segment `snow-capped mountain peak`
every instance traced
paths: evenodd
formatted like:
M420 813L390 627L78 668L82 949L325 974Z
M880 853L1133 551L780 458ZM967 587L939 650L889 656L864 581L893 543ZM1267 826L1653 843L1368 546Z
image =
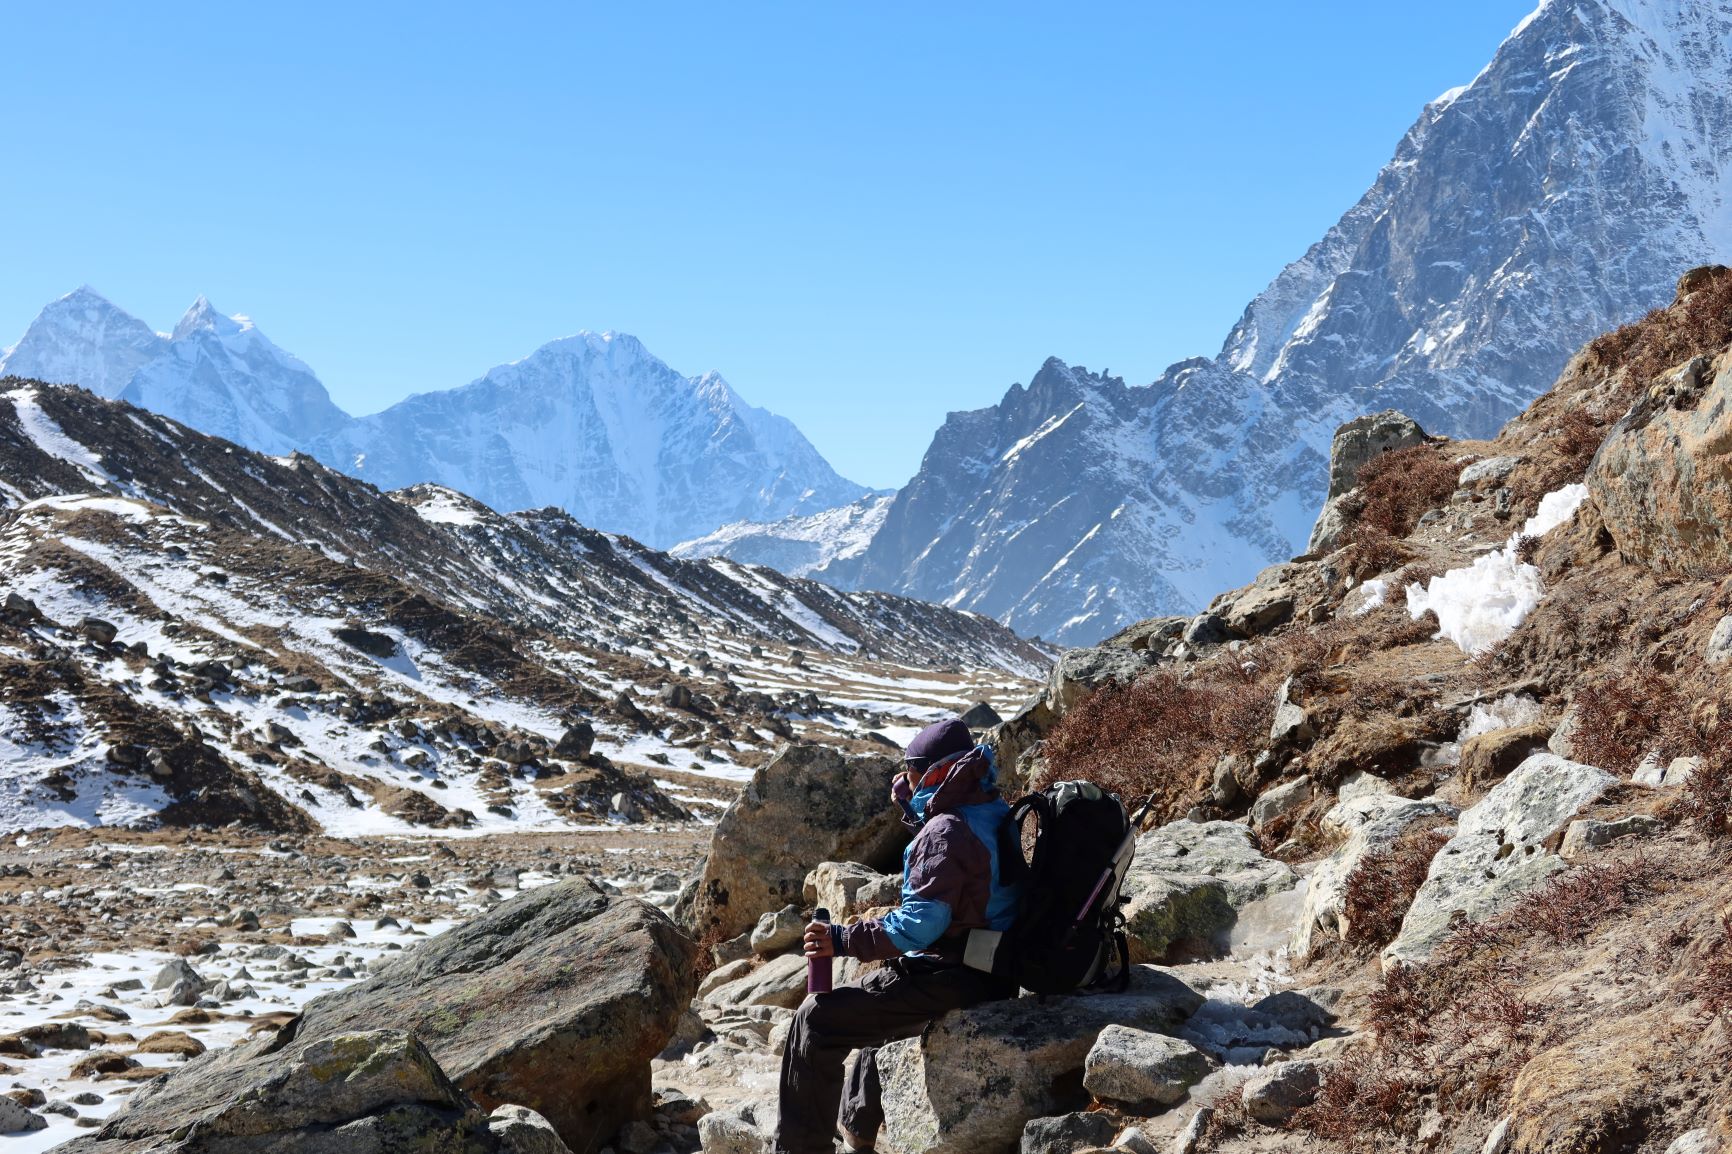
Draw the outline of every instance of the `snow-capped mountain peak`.
M200 294L179 320L172 334L173 340L184 340L202 332L222 337L235 336L253 327L250 319L239 316L231 317L222 313L214 307L207 297Z
M1180 362L1146 388L1113 388L1052 361L993 408L952 415L865 554L861 582L991 614L1025 632L1073 643L1091 642L1132 619L1200 610L1211 589L1243 583L1261 566L1301 552L1326 488L1328 442L1339 423L1363 413L1398 407L1434 433L1486 437L1547 387L1575 350L1593 336L1665 303L1684 270L1732 255L1732 0L1547 0L1519 25L1473 82L1426 105L1367 194L1249 305L1215 359Z
M162 354L168 342L141 320L119 308L86 284L46 305L19 340L0 360L0 376L10 375L60 383L77 383L109 398L119 394L142 365Z
M769 520L846 504L867 490L838 476L789 421L745 403L717 372L686 378L655 356L634 335L586 331L554 341L457 389L418 395L318 439L308 448L320 459L389 489L429 480L471 494L495 508L561 507L582 522L664 547L739 520Z

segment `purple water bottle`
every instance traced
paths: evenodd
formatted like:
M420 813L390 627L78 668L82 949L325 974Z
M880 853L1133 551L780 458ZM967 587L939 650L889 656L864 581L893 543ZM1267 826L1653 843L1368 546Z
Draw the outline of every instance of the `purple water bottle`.
M830 992L833 987L833 956L809 957L806 988L808 993ZM813 921L827 925L832 920L828 909L820 907L814 911Z

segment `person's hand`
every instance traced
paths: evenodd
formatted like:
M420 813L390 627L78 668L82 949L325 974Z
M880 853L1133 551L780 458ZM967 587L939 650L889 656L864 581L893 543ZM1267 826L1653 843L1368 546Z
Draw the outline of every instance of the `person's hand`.
M803 938L803 952L807 958L822 958L836 956L829 923L813 921L806 927Z
M913 786L908 774L900 773L893 778L891 793L891 797L893 804L901 805L910 802L914 793Z

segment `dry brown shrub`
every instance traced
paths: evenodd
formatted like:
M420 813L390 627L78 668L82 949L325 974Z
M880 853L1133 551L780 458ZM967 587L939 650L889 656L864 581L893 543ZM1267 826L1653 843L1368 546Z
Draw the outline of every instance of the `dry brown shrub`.
M1610 373L1623 367L1635 388L1693 356L1716 352L1732 342L1732 271L1723 270L1709 278L1686 302L1670 309L1655 309L1640 320L1595 339L1587 348L1593 359Z
M1641 854L1606 865L1588 864L1570 869L1523 898L1502 917L1501 922L1517 932L1536 932L1556 943L1580 941L1612 915L1636 906L1655 895L1662 873L1658 863Z
M1351 546L1347 562L1349 573L1357 580L1365 580L1390 571L1408 561L1408 555L1394 536L1374 525L1360 524L1352 527L1343 535L1344 543Z
M1336 1063L1325 1072L1315 1101L1294 1114L1288 1127L1352 1149L1377 1147L1377 1135L1393 1129L1409 1129L1423 1115L1423 1087L1409 1073L1393 1067L1385 1054L1375 1054L1367 1061Z
M702 983L717 967L715 948L726 940L718 923L711 923L697 939L698 952L694 965L695 982Z
M1377 951L1394 939L1413 898L1426 878L1430 863L1449 838L1435 827L1443 822L1441 818L1434 822L1416 823L1401 834L1389 848L1366 855L1347 880L1344 907L1348 925L1347 944L1369 951Z
M1581 481L1615 420L1622 414L1627 402L1616 402L1612 407L1591 410L1578 399L1563 409L1544 430L1539 443L1546 451L1534 468L1522 471L1510 486L1515 503L1523 507L1535 507L1543 496L1565 485Z
M1362 467L1358 476L1359 508L1355 532L1369 526L1394 538L1405 538L1412 532L1423 514L1446 503L1458 484L1460 468L1446 457L1444 451L1434 445L1420 444L1384 453L1374 458Z
M1573 699L1574 717L1572 744L1594 763L1628 775L1647 753L1657 752L1663 760L1698 753L1702 746L1690 713L1691 701L1681 693L1676 681L1648 668L1613 674L1580 689Z
M1269 673L1245 669L1227 660L1196 667L1191 677L1181 678L1169 669L1156 670L1125 687L1099 690L1065 715L1045 743L1046 781L1083 778L1119 795L1133 809L1147 800L1153 813L1164 821L1179 815L1198 800L1198 777L1223 751L1252 749L1267 732L1273 719L1274 692Z
M1715 839L1732 836L1732 751L1727 750L1725 740L1713 741L1686 783L1681 807L1684 815L1704 836Z

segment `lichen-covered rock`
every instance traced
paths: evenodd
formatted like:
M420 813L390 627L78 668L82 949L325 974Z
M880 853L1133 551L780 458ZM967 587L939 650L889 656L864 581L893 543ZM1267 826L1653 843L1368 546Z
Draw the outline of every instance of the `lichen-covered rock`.
M358 1022L415 1032L455 1083L489 1110L505 1103L527 1106L547 1118L569 1147L581 1154L599 1149L626 1120L647 1115L650 1105L650 1060L665 1047L694 992L696 946L660 912L634 899L611 896L586 878L534 889L421 946L367 980L309 1002L298 1024L298 1038L313 1039L341 1034Z
M1088 1055L1102 1030L1115 1023L1153 1032L1173 1031L1202 1004L1203 998L1167 971L1137 966L1128 993L997 1001L943 1016L919 1037L890 1044L877 1052L886 1116L882 1147L905 1154L991 1154L1016 1150L1028 1120L1083 1108L1089 1100L1080 1083Z
M1142 1113L1151 1113L1181 1101L1189 1088L1210 1073L1211 1063L1201 1051L1183 1039L1118 1025L1110 1025L1101 1031L1085 1060L1084 1086L1097 1100Z
M501 1154L570 1154L569 1149L546 1119L534 1111L522 1106L508 1104L496 1108L488 1118L488 1129L498 1142Z
M768 961L764 964L708 991L704 996L704 1004L717 1008L765 1005L797 1008L805 996L806 962L800 954L788 954Z
M773 955L793 946L801 940L805 923L799 907L790 905L778 911L767 913L760 917L756 926L751 932L750 945L753 953L763 955Z
M703 876L691 903L689 926L730 938L753 927L761 915L801 900L807 875L823 861L855 861L879 869L893 868L907 835L889 798L889 783L896 763L881 757L850 757L825 747L795 744L783 748L768 764L760 768L717 824Z
M1345 939L1350 931L1346 910L1348 880L1369 854L1386 850L1415 822L1431 818L1455 818L1459 812L1454 806L1437 799L1410 800L1391 794L1364 794L1354 799L1336 804L1322 820L1324 828L1347 832L1347 840L1317 866L1309 878L1301 920L1293 944L1300 957L1309 952L1322 934Z
M1732 359L1713 364L1707 357L1696 357L1651 390L1613 429L1597 454L1587 477L1588 490L1621 557L1659 572L1695 578L1722 576L1732 565L1732 421Z
M730 1111L713 1111L700 1118L697 1123L702 1151L706 1154L765 1154L773 1138L778 1114L774 1102L753 1101L745 1103Z
M1397 937L1383 952L1384 965L1423 963L1450 932L1457 916L1475 922L1490 919L1563 866L1561 859L1545 847L1546 840L1563 830L1580 808L1602 796L1616 779L1597 767L1567 761L1551 753L1535 753L1514 770L1480 802L1462 813L1454 836L1433 859L1427 877L1410 907Z
M1156 663L1159 655L1151 651L1104 645L1097 647L1066 650L1054 665L1049 677L1045 704L1053 716L1058 718L1094 691L1103 687L1127 685Z
M1239 911L1251 902L1291 889L1299 880L1291 867L1261 855L1249 830L1241 824L1222 821L1200 823L1181 819L1141 836L1123 890L1133 961L1160 961L1176 947L1202 952L1224 949Z
M1302 776L1294 780L1269 789L1259 796L1250 809L1254 824L1260 826L1293 812L1309 802L1314 794L1309 776Z
M1104 1148L1112 1142L1117 1128L1110 1116L1096 1112L1078 1112L1059 1116L1031 1119L1025 1126L1020 1143L1020 1154L1079 1154L1083 1151Z

